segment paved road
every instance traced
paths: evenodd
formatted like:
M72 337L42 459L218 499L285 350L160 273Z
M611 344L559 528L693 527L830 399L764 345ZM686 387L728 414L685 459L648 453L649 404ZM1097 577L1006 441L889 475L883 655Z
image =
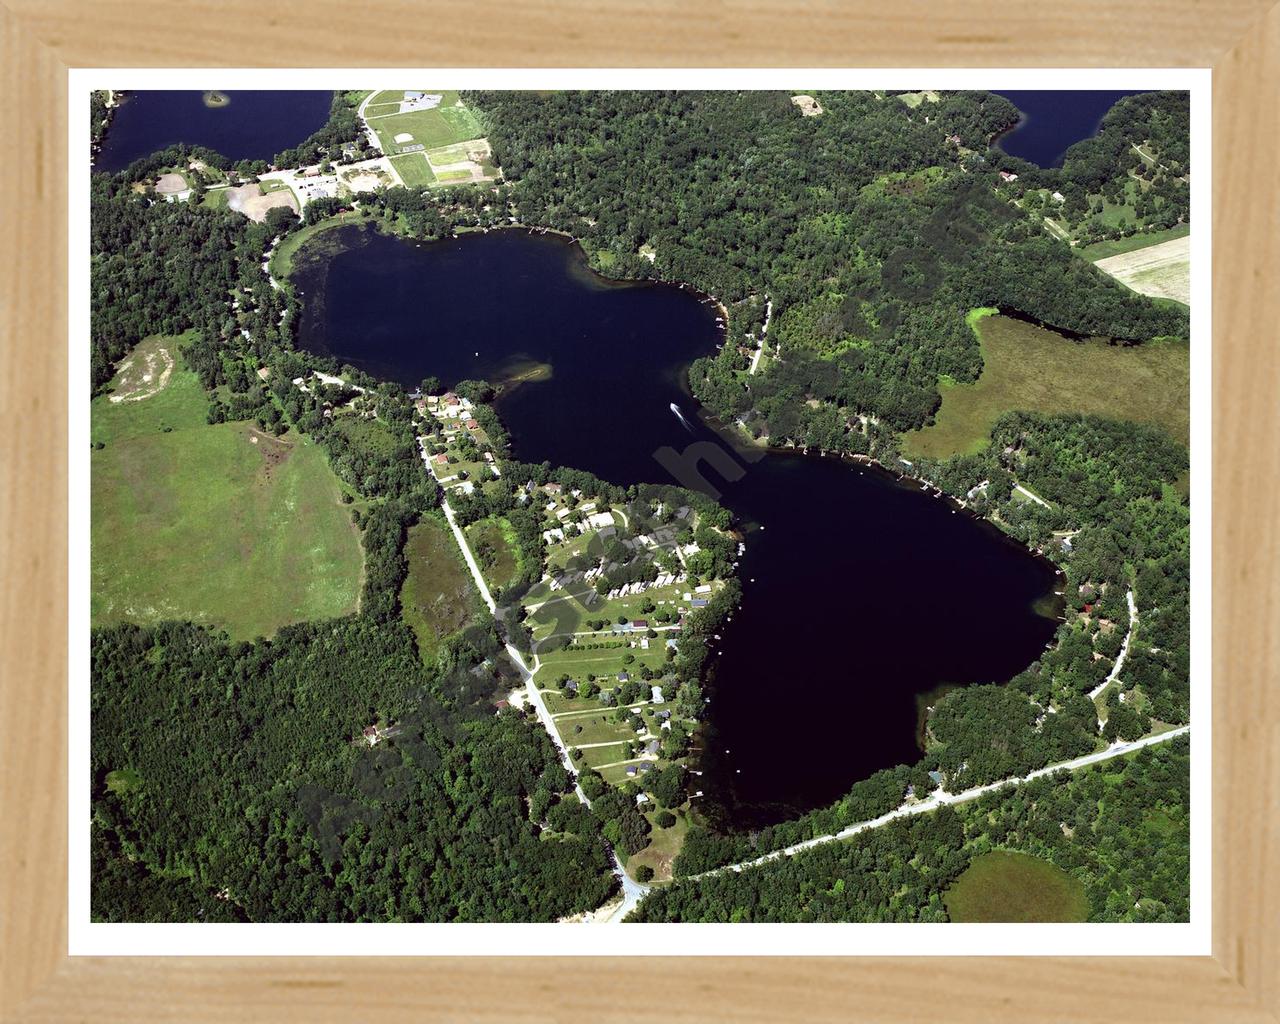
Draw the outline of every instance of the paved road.
M1166 742L1177 736L1189 733L1192 726L1187 725L1168 732L1130 742L1116 743L1104 750L1075 759L1036 770L1025 776L1002 780L954 794L939 791L928 799L917 803L903 805L875 819L854 824L836 833L813 838L754 859L712 870L689 878L695 880L731 871L738 872L783 857L788 857L820 845L848 838L898 819L935 810L944 805L952 805L971 801L1003 787L1023 783L1063 770L1073 770L1120 756L1150 745Z

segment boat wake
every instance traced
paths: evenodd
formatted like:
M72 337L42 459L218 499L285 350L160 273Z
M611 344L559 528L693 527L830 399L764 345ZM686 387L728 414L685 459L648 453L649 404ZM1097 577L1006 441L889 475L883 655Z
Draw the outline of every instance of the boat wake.
M676 403L670 403L669 407L681 423L690 433L695 432L689 423Z

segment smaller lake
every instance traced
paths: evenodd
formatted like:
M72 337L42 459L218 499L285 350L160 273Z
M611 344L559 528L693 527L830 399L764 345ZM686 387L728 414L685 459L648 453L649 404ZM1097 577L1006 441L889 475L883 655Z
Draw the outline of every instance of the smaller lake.
M281 151L296 146L327 123L333 96L331 91L237 91L219 93L230 101L222 106L209 106L200 91L130 91L116 110L94 163L95 169L111 172L122 170L135 160L175 144L204 146L232 159L269 159Z
M1139 94L1142 90L1118 91L1088 90L1033 90L1029 91L996 91L1016 105L1024 117L1020 124L997 140L996 145L1007 154L1023 159L1044 168L1060 166L1066 150L1072 145L1095 134L1102 119L1120 98Z

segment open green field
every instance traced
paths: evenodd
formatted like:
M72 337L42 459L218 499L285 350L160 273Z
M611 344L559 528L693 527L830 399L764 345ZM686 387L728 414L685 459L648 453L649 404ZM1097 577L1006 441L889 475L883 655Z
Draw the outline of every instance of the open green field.
M411 153L389 158L391 163L405 185L410 187L430 186L436 182L436 178L426 157L423 153Z
M1160 341L1131 347L1113 346L1098 338L1076 343L1037 326L978 309L969 313L982 347L984 366L980 379L974 384L942 384L942 402L934 424L902 435L906 455L939 458L981 451L997 418L1006 411L1024 410L1048 413L1083 413L1156 424L1185 444L1189 438L1189 347L1185 344Z
M1113 256L1130 252L1166 241L1187 236L1190 232L1190 224L1182 224L1173 228L1148 231L1117 240L1109 240L1074 249L1075 253L1092 262Z
M1035 857L1015 852L999 850L980 855L957 879L943 897L950 920L954 922L1075 922L1087 920L1088 902L1080 882L1054 865Z
M595 715L583 715L561 720L556 724L566 745L574 746L612 742L623 743L629 740L635 740L637 735L631 727L615 720L616 711L612 708L608 708Z
M466 527L465 535L487 583L492 588L508 587L518 575L520 570L517 540L514 529L508 520L502 517L490 517Z
M653 641L649 650L622 646L599 649L571 648L555 651L541 656L541 665L554 679L566 673L576 678L584 678L588 673L600 677L614 676L623 670L633 674L642 664L654 669L662 668L666 663L665 646L659 641ZM634 655L634 661L623 663L627 654Z
M408 573L401 591L402 617L414 632L424 662L434 659L442 641L465 626L480 608L479 597L448 528L437 520L425 518L409 530L404 550L408 566Z
M294 432L277 439L244 422L206 424L208 400L195 375L179 365L172 368L158 391L125 388L94 400L91 407L91 440L104 446L91 454L92 593L91 612L94 625L184 619L219 627L238 640L271 634L286 624L343 615L356 609L363 563L359 535L340 501L340 489L322 448ZM160 339L165 350L177 357L179 339ZM141 353L156 344L154 338L134 351L134 367Z
M441 103L434 108L398 113L398 103L403 97L403 91L385 91L375 96L365 110L366 121L377 135L384 153L391 156L419 146L432 149L482 137L484 132L472 112L462 105L455 90L441 90ZM396 137L405 133L413 137L397 143ZM420 90L431 95L433 90Z

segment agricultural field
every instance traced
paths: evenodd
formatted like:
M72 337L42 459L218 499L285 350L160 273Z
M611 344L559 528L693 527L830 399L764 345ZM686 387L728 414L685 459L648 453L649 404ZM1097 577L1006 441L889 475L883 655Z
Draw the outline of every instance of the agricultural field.
M977 857L952 885L943 898L950 920L954 922L1079 922L1087 919L1089 907L1082 883L1049 862L1024 854L996 849Z
M1142 248L1097 260L1094 265L1135 292L1157 298L1169 299L1186 305L1190 304L1190 262L1191 250L1189 234Z
M414 100L406 100L406 91L390 90L374 95L364 110L365 119L376 134L383 152L389 156L447 146L482 137L485 133L471 111L465 107L454 90L437 91L415 90L422 98L416 101L416 109L401 110L407 104L414 104ZM439 97L437 105L429 106L430 97Z
M98 626L123 621L145 623L182 618L224 629L236 640L271 634L286 624L343 615L356 610L363 562L359 535L340 499L340 488L322 448L295 432L277 438L241 421L207 425L208 400L195 375L178 364L181 338L144 341L123 363L109 391L91 404L92 622Z
M480 600L448 527L434 519L424 518L409 530L404 550L409 571L401 589L402 618L414 633L424 661L433 661L444 640L464 627L476 616L481 607Z
M1098 338L1076 343L1031 324L995 314L993 310L975 310L969 316L981 343L984 365L980 379L974 384L943 383L942 402L934 424L903 435L903 450L909 456L940 458L981 451L997 418L1006 411L1027 410L1051 414L1075 412L1156 424L1182 443L1189 441L1189 347L1175 341L1155 341L1132 347L1114 346Z

